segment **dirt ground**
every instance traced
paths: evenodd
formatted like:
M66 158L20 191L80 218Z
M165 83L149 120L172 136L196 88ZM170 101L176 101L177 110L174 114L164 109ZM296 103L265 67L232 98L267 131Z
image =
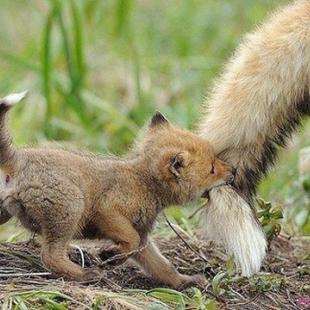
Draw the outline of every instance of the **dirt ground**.
M181 272L189 274L196 273L204 273L208 279L208 285L202 290L202 294L215 301L219 308L224 309L307 309L306 305L310 292L310 267L309 263L310 241L306 238L295 238L290 240L286 237L280 235L272 244L261 272L256 276L250 279L242 278L226 270L232 268L226 263L227 258L222 249L218 246L192 239L186 240L187 245L177 237L167 240L156 240L165 256L169 258ZM40 261L40 246L37 242L32 240L27 243L0 243L0 305L6 309L10 309L10 297L28 291L56 291L72 298L67 303L70 309L147 309L150 304L156 303L156 299L147 295L151 289L161 286L150 279L129 260L122 265L114 266L103 264L95 254L97 244L86 245L81 244L78 248L72 248L71 259L85 267L92 266L101 266L102 272L102 280L88 284L69 282L54 278L45 270ZM105 306L95 308L95 303L101 293L106 299ZM159 309L174 309L176 305L172 302ZM193 248L199 255L188 248L188 244ZM187 289L184 293L190 296L191 291ZM185 308L192 309L196 307L189 305Z

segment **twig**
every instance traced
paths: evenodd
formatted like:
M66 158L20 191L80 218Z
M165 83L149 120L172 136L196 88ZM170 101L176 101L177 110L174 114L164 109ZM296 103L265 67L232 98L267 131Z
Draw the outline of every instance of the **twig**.
M84 268L85 264L84 254L81 248L77 245L71 245L76 249L77 249L81 257L81 267Z
M203 204L190 215L188 217L189 220L193 218L198 212L202 210L202 209L207 207L208 202L204 202Z
M272 296L266 292L264 295L276 304L276 306L279 306L279 302Z
M188 243L175 229L171 223L168 219L165 213L164 212L164 216L166 220L166 221L171 229L172 229L179 239L183 242L185 246L198 256L204 261L207 263L208 263L207 259L204 257L189 244Z
M244 300L246 299L246 298L238 292L232 288L230 288L230 291L234 294L238 296L240 296L238 297Z
M134 254L139 253L144 249L146 248L147 244L137 249L131 251L127 253L123 253L114 255L114 256L103 261L102 262L99 266L102 266L111 262L121 259L127 258L133 255Z
M33 276L47 276L52 274L48 272L39 272L37 273L22 273L0 274L0 278L3 277L7 278L8 277L16 277Z
M261 293L259 293L261 292L257 293L254 297L249 300L245 301L246 302L235 303L227 304L229 305L238 306L245 305L249 304L253 302L259 297ZM242 297L244 298L243 295Z
M291 296L290 292L287 288L286 290L286 294L290 303L295 307L298 309L303 309L297 305L296 304L292 299Z

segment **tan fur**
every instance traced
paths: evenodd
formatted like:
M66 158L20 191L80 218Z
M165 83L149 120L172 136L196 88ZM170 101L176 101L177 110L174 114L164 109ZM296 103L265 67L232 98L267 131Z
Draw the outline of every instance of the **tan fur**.
M43 238L42 259L46 267L56 274L69 279L86 280L94 276L93 272L83 270L69 259L67 252L68 244L72 238L106 238L114 241L115 246L99 254L103 259L116 254L128 254L135 252L132 258L146 270L154 279L177 288L191 284L201 284L205 281L203 275L189 276L180 274L160 253L148 236L159 212L171 205L181 205L189 201L200 197L213 187L233 180L231 167L224 162L214 157L213 149L207 141L191 133L172 126L161 114L157 113L153 118L139 146L139 150L136 155L128 159L107 159L81 155L64 150L32 148L26 149L16 149L8 143L9 137L5 135L5 127L0 134L0 143L2 150L15 156L3 157L1 169L3 173L1 196L3 217L0 222L7 220L9 215L17 217L26 228L41 234ZM3 99L0 105L0 114L3 120L9 104Z
M310 112L309 94L310 76L310 1L301 0L293 3L273 14L268 21L255 31L247 36L225 68L206 104L206 114L202 119L198 132L214 145L216 154L221 158L237 168L236 178L234 184L244 199L240 197L228 188L214 191L206 216L207 226L207 235L224 243L228 251L233 253L240 264L244 275L251 275L259 270L266 251L266 242L254 214L249 217L249 204L253 205L253 197L259 180L267 173L268 169L274 162L278 147L284 145L287 138L300 122L300 118ZM224 224L221 214L226 214Z

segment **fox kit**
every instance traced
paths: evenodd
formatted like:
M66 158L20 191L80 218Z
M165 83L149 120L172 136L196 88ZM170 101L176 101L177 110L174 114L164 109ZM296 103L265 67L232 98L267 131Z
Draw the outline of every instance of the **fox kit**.
M146 131L144 138L138 144L139 149L132 158L122 159L97 158L92 156L80 155L63 150L32 148L18 149L11 145L11 140L5 126L6 111L21 98L16 95L3 98L0 102L0 151L1 185L1 224L15 215L25 227L42 235L42 260L46 267L56 274L68 279L87 280L95 275L92 271L84 270L70 260L67 253L68 244L72 238L106 238L114 241L115 246L106 253L102 250L101 257L106 257L112 254L128 254L157 281L177 288L193 284L201 284L205 281L202 275L191 276L180 274L161 254L148 235L159 212L170 205L180 205L205 195L213 187L233 182L232 167L215 157L212 147L206 140L191 133L174 127L159 112L154 115Z
M224 72L216 84L212 93L206 104L206 113L198 129L199 134L209 140L215 148L215 154L237 168L236 177L234 183L237 192L231 187L221 187L210 192L210 202L206 211L206 233L209 239L222 241L229 252L233 253L242 270L243 275L249 276L259 270L266 251L266 243L264 235L250 207L255 203L253 198L258 182L267 172L269 167L275 162L277 150L282 147L300 122L302 117L310 112L309 90L310 86L310 1L299 0L272 15L270 19L256 31L247 36L225 68Z

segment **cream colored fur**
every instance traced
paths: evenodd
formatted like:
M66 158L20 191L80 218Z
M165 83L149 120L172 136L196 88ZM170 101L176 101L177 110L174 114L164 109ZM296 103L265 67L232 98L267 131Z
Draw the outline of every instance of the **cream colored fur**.
M250 276L254 273L258 272L261 266L261 263L265 256L266 242L263 231L254 217L251 209L247 203L229 186L213 189L210 193L210 203L205 212L204 221L205 232L208 239L215 241L222 242L229 255L233 254L237 264L242 271L242 275L246 276Z
M224 160L237 167L236 187L251 201L260 177L265 174L273 160L272 156L276 153L275 145L284 145L283 141L295 127L295 123L299 123L299 117L304 113L300 103L309 95L310 77L310 1L297 1L272 15L269 20L254 32L246 36L243 42L227 65L206 102L206 111L198 131L214 145L216 153ZM259 271L263 259L265 255L266 243L262 232L247 202L228 187L211 191L211 201L206 212L206 233L209 238L221 241L229 252L233 253L242 270L242 274L248 276ZM254 181L246 180L250 174Z

